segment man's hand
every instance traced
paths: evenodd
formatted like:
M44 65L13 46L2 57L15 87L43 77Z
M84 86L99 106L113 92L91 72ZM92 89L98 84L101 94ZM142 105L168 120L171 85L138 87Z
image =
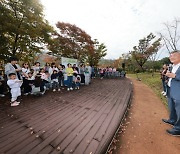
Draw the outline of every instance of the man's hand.
M167 72L165 75L170 78L175 78L176 76L176 74L174 73Z

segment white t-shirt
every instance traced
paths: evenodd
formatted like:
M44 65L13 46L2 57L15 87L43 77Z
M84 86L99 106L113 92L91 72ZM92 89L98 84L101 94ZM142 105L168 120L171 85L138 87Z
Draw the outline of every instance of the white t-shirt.
M180 66L180 62L179 64L173 65L172 68L172 73L176 73L176 72ZM169 88L171 86L171 82L172 78L169 78L168 84Z
M35 73L39 73L40 69L40 67L38 66L33 66L32 69L33 69Z
M55 69L58 73L59 71L57 67L52 68L51 66L49 69L49 73L51 76L53 72Z
M25 73L27 76L30 71L30 69L26 68L22 68L22 73L23 71L22 76L23 77L27 77L23 74Z

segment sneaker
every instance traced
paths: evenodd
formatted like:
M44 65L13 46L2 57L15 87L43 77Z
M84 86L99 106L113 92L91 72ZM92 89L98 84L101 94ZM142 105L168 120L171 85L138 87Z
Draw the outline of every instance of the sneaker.
M161 94L164 94L166 92L162 91Z
M166 92L165 93L164 91L163 96L166 96Z
M43 95L45 94L45 89L43 92L40 93Z
M73 90L72 86L70 89L71 90Z
M57 91L55 90L57 89L53 89L53 92Z
M70 88L67 88L67 91L70 91Z
M61 89L58 89L58 91L61 91Z
M15 102L11 103L11 105L12 107L17 106L20 104L16 102Z
M5 95L4 94L0 94L0 97L5 97Z
M26 96L30 93L26 93L24 95Z
M77 87L77 89L80 89L80 87Z

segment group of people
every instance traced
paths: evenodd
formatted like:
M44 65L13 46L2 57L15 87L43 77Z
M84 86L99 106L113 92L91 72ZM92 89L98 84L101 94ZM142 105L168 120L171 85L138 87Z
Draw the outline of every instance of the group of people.
M106 78L112 78L121 77L125 77L126 75L125 71L122 70L121 72L117 71L118 70L114 67L108 66L110 67L103 68L99 68L99 72L100 76L101 79Z
M20 102L19 103L18 97L21 96L21 91L25 95L33 94L34 95L44 95L46 90L52 89L53 92L57 91L61 91L66 85L67 87L67 91L70 91L76 89L80 89L80 87L81 83L85 83L85 73L87 73L91 74L91 68L90 66L86 66L82 63L78 68L75 63L73 66L70 63L66 65L68 66L61 65L61 64L57 66L55 63L50 63L52 64L46 63L45 67L41 67L39 62L35 62L34 66L30 67L28 63L23 63L21 68L18 63L18 59L13 57L14 58L11 58L9 63L5 65L5 74L6 78L5 80L2 74L0 74L0 97L4 97L4 87L7 82L7 84L10 90L11 96L11 106L18 106Z
M116 68L111 67L101 68L96 68L88 65L80 64L78 67L77 64L70 64L70 63L65 66L61 64L60 65L56 65L56 63L46 63L45 66L41 66L40 62L35 62L34 66L33 64L30 68L29 63L23 63L21 68L18 63L18 59L14 57L12 57L9 62L5 66L5 78L1 73L0 76L0 97L4 97L5 95L4 88L6 84L11 94L11 106L18 106L20 102L18 98L21 96L21 92L25 95L44 95L46 91L52 89L53 92L58 91L60 91L66 87L67 87L67 91L70 91L76 89L80 89L80 85L83 84L88 85L90 82L92 78L99 77L102 79L105 78L111 78L121 76L125 76L125 72L118 72Z
M168 106L170 113L170 115L168 119L162 119L163 122L169 124L173 126L172 129L167 130L167 133L174 136L180 136L180 51L173 51L170 55L170 60L172 64L168 66L164 65L163 70L161 74L162 74L163 90L164 90L162 94L167 95L168 102Z

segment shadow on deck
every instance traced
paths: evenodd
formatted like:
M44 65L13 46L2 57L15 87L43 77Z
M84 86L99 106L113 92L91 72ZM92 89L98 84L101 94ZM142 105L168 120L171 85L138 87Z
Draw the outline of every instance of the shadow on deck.
M108 79L100 80L96 79L90 86L84 86L79 90L68 92L48 92L45 96L39 97L28 96L24 97L22 103L17 107L10 107L9 102L0 102L0 153L15 154L15 153L22 154L28 153L33 154L39 153L44 154L50 153L54 154L58 153L91 154L98 154L105 153L122 119L125 112L131 96L132 88L131 82L127 79Z

